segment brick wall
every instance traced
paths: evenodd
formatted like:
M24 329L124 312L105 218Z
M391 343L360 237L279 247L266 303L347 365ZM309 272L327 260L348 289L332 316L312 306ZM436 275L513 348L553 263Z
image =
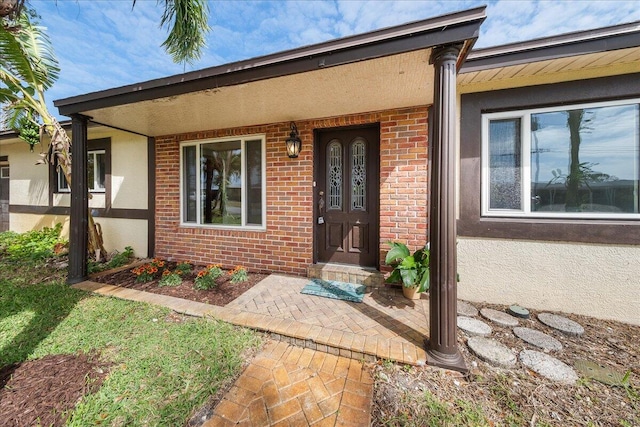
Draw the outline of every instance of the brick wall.
M283 123L173 135L156 138L156 256L169 259L186 260L201 264L218 263L228 268L240 264L253 271L268 271L304 275L313 258L313 130L318 129L380 122L381 129L380 150L380 227L381 259L384 260L388 240L403 240L413 249L425 244L427 228L427 107L417 107L389 111L296 122L302 141L302 151L298 159L288 159L285 150L284 141L290 133L289 123ZM266 231L224 230L192 226L180 226L180 195L179 142L250 134L266 134L267 218Z

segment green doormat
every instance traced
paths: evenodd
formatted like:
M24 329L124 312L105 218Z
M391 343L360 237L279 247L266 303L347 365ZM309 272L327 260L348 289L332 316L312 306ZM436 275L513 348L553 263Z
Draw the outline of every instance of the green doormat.
M306 294L320 296L329 298L349 301L354 302L362 302L366 288L364 285L356 285L348 283L336 281L330 281L314 278L302 289L301 293Z

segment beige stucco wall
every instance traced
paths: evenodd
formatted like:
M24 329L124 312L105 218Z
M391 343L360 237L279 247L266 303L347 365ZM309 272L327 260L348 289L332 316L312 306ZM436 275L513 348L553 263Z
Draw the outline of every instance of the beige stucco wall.
M39 154L39 146L35 147L34 152L30 152L28 144L18 139L18 142L0 146L0 154L8 156L10 168L10 205L17 205L47 206L49 193L48 172L48 167L45 165L36 165L35 163L41 158Z
M518 304L532 309L568 312L640 325L640 246L629 246L520 241L492 239L458 238L458 267L461 280L458 287L458 297L464 300L504 304Z
M148 187L147 160L147 137L109 129L99 128L90 130L89 135L90 139L111 137L111 153L112 177L111 202L112 208L147 209L147 191Z
M96 218L96 222L102 227L105 248L108 252L112 252L116 250L123 251L126 246L131 246L134 250L135 256L144 257L148 256L147 233L147 220L140 220L109 218ZM68 216L60 215L51 215L17 214L13 213L10 217L10 226L11 230L19 233L28 231L45 227L52 227L59 223L63 224L61 235L68 239L69 227L69 220Z

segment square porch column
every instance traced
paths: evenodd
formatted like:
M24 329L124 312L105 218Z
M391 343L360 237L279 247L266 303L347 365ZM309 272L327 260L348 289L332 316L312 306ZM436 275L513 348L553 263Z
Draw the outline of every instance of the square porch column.
M87 277L88 245L88 190L86 169L87 165L87 126L88 118L81 115L72 115L71 180L70 186L71 196L69 242L69 262L67 283L72 284L84 281Z

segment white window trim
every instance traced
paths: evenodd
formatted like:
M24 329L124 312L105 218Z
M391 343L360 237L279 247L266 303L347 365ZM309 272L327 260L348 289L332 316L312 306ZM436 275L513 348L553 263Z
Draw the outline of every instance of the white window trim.
M62 178L63 174L59 166L56 167L57 191L59 193L69 193L71 192L70 188L61 188ZM94 170L94 183L88 183L89 187L89 191L92 193L106 193L106 182L104 188L96 188L98 183L96 179L97 175ZM87 157L92 156L94 157L94 168L97 163L95 156L99 154L102 154L106 156L106 150L102 149L97 150L89 150L87 153ZM106 180L106 174L104 179Z
M247 231L266 231L267 212L266 205L267 188L266 171L266 135L262 134L254 134L231 137L208 139L192 141L188 141L181 143L179 148L180 152L180 226L186 227L220 229L226 230ZM204 144L230 142L239 140L241 143L241 186L242 190L241 205L241 225L200 224L201 216L201 171L197 170L196 179L196 222L186 222L184 218L184 202L185 198L184 189L184 160L183 155L184 151L184 147L195 146L197 163L199 164L200 154L200 147ZM262 189L261 193L262 203L262 225L246 225L247 182L246 163L246 149L245 145L246 141L254 141L261 140L261 157L262 161L261 168Z
M576 104L571 104L554 107L517 110L495 113L482 114L481 147L481 216L490 217L539 218L561 219L565 218L582 219L640 219L640 213L591 213L569 212L531 212L531 114L565 111L581 108L611 107L625 105L640 104L640 98L614 101ZM522 163L521 168L521 194L523 198L523 209L519 210L503 209L489 209L489 194L489 122L493 120L503 120L506 119L520 119L521 123ZM640 171L636 171L636 176L640 175Z
M0 178L3 179L9 179L10 177L9 170L10 172L9 166L1 166L0 169Z

